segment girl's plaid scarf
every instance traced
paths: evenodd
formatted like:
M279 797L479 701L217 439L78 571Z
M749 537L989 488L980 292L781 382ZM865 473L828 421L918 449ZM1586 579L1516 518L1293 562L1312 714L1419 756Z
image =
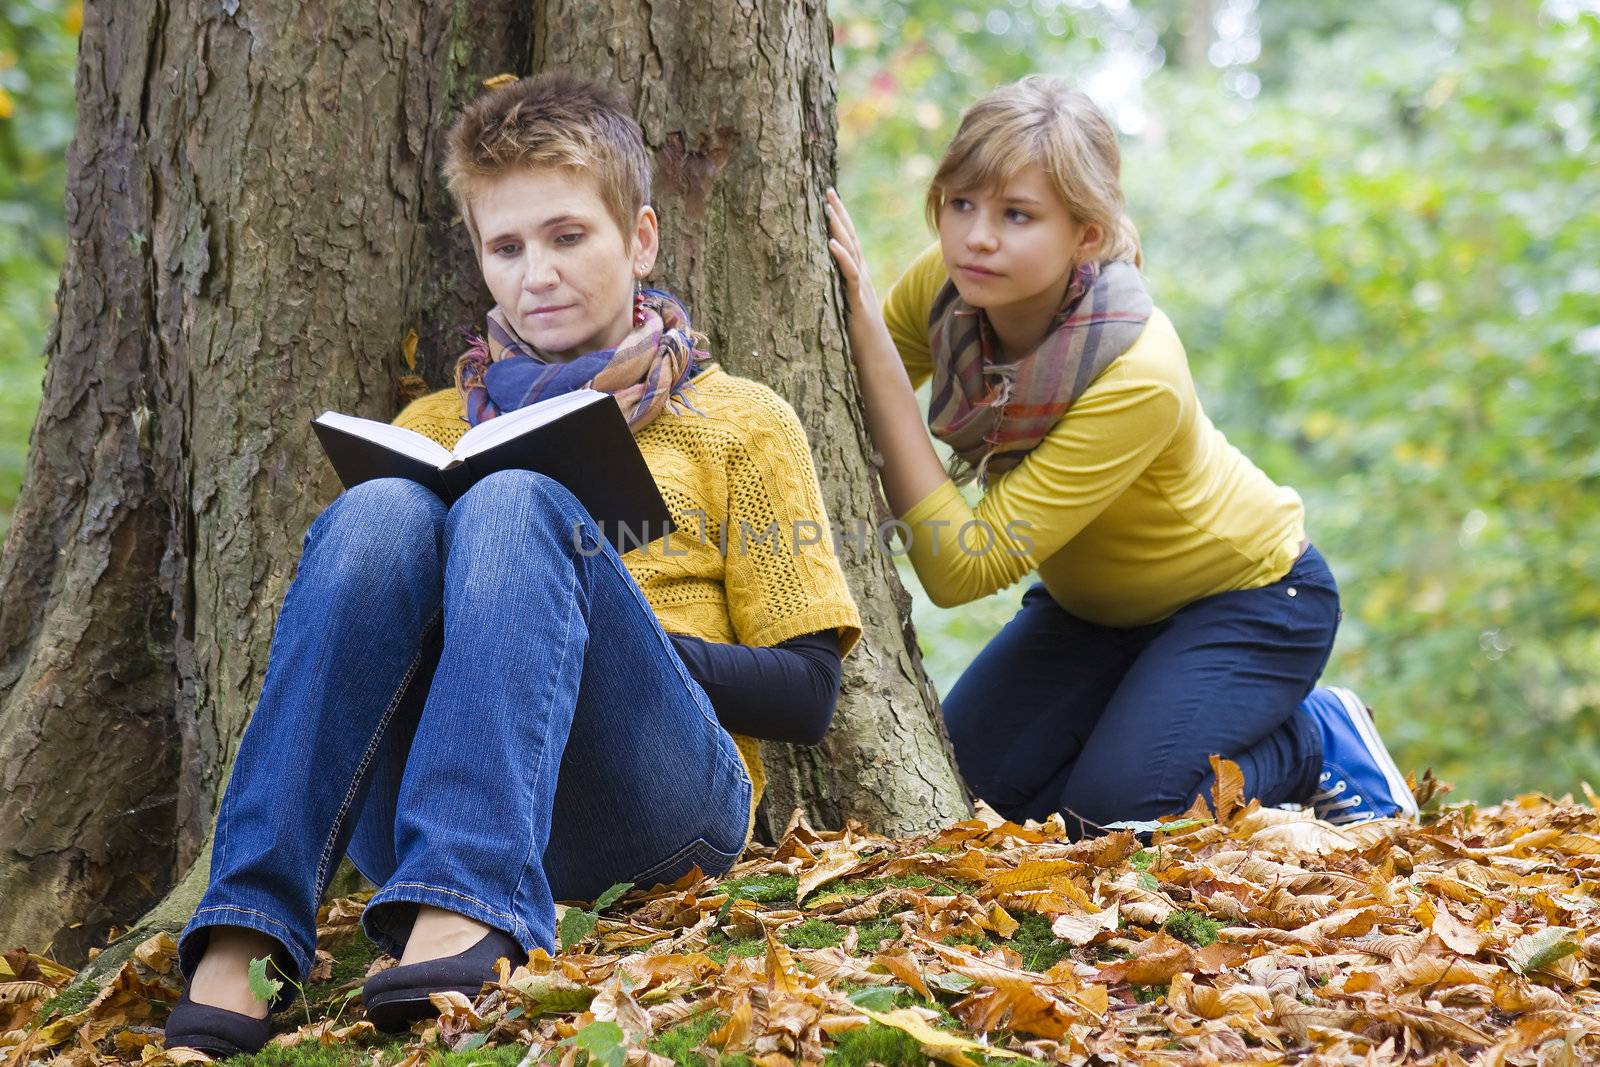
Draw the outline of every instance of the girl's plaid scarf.
M985 314L962 300L952 282L946 281L935 298L929 320L933 373L929 420L931 432L954 450L949 473L960 485L977 478L986 488L989 478L1015 467L1062 418L1088 386L1139 337L1153 307L1137 267L1127 261L1115 261L1103 266L1091 263L1078 268L1047 335L1036 349L1012 363L998 362L1001 349Z
M678 403L694 411L686 398L689 380L710 357L699 347L706 339L692 330L687 310L677 298L665 291L644 288L635 297L634 328L616 348L592 351L566 362L549 362L515 333L498 307L489 312L486 330L456 362L456 385L465 398L468 421L473 425L546 398L587 387L614 394L632 432L636 433L664 410L679 414Z

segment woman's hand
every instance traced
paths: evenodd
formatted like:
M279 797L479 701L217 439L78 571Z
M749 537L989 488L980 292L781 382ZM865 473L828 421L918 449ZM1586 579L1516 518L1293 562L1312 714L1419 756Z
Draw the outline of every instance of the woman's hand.
M839 267L849 307L852 347L857 348L865 332L887 332L882 322L881 308L870 279L865 259L858 236L842 200L834 189L830 188L826 195L825 209L830 229L829 250Z

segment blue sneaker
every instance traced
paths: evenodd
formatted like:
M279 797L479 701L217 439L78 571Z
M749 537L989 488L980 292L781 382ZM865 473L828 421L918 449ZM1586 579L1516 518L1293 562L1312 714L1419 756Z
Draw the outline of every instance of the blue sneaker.
M1378 734L1369 711L1352 690L1341 687L1316 687L1300 707L1320 725L1323 741L1323 763L1317 790L1309 800L1317 818L1336 825L1353 824L1386 817L1417 817L1420 811L1403 777Z

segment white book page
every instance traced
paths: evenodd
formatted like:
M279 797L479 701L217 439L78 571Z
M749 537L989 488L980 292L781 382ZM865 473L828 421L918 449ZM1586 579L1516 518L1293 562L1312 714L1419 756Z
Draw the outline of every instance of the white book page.
M498 416L468 430L457 443L452 455L458 461L488 450L502 442L538 426L544 425L574 410L607 397L608 393L590 389L578 389Z
M394 451L442 468L448 466L452 459L450 452L422 434L386 423L331 411L326 411L315 420L320 423L378 443Z

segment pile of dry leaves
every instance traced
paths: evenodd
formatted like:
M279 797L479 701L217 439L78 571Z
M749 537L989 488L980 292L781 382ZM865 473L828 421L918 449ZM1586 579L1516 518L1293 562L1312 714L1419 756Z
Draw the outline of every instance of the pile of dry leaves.
M1451 808L1422 824L1394 819L1337 829L1304 814L1241 803L1238 769L1221 763L1215 807L1163 824L1070 843L1057 822L1016 826L989 813L913 839L893 841L858 829L819 833L797 818L777 848L753 848L729 876L633 893L608 908L567 913L568 950L504 970L474 1003L454 994L438 998L443 1013L400 1045L383 1046L360 1014L358 974L316 1007L327 1014L275 1039L282 1044L348 1045L350 1064L421 1064L438 1051L527 1045L522 1062L664 1067L672 1060L779 1064L883 1060L864 1034L961 1067L1025 1060L1047 1063L1600 1064L1600 797L1583 804L1526 796L1489 809ZM48 1060L78 1064L195 1062L199 1053L162 1050L159 1025L178 988L170 937L149 940L92 1002L60 1007L70 971L19 951L0 961L0 1058L10 1067ZM324 911L319 959L357 941L360 899L342 899Z

